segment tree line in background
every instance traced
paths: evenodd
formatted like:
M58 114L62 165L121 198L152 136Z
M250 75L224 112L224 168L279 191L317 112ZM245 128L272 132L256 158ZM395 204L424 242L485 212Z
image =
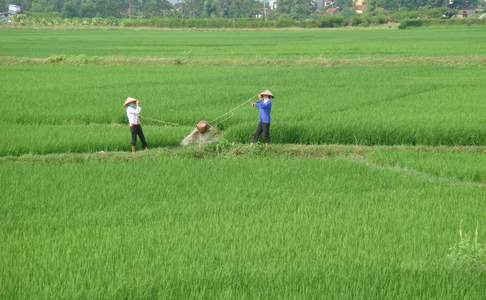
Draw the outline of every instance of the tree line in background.
M368 0L368 11L372 12L381 9L388 11L411 10L427 7L430 8L444 8L449 6L450 0ZM450 8L457 8L457 9L478 7L480 4L484 4L485 0L454 0Z
M24 12L31 14L52 13L65 18L76 18L111 17L115 18L134 17L160 17L195 18L254 18L265 14L270 18L291 18L298 19L307 18L324 12L317 10L321 6L314 0L278 0L277 10L264 9L263 2L256 0L183 0L179 3L173 4L167 0L0 0L0 11L9 4L17 4L22 6ZM367 15L373 15L426 8L446 8L450 0L367 0ZM336 0L334 6L340 8L340 13L345 16L350 16L354 15L353 0ZM485 0L454 0L455 8L475 7L479 5L484 5Z

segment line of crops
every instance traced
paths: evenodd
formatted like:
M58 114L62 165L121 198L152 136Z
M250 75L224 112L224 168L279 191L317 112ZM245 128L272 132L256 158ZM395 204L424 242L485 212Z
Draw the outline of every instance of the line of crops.
M351 118L336 121L332 118L324 121L300 122L288 125L284 124L277 124L271 126L272 142L287 144L346 144L369 145L431 145L435 146L444 145L454 146L459 145L486 145L486 128L482 127L466 126L460 123L448 124L441 121L439 124L428 124L420 121L416 123L406 122L396 122L392 119L380 123L370 122L351 122ZM243 124L231 128L226 131L225 137L231 141L249 143L256 126L255 124Z
M45 125L41 126L33 125L3 125L3 141L0 145L0 156L5 155L18 155L30 153L37 154L55 153L84 152L111 151L128 151L130 148L130 132L127 125L116 125ZM191 127L177 127L143 126L144 132L148 139L149 147L158 147L177 146L185 135L191 130Z
M368 159L381 165L392 166L398 166L412 169L442 177L446 177L455 178L459 180L467 180L475 182L486 182L486 161L485 156L486 152L474 154L462 153L441 153L413 152L401 151L403 152L385 151L377 151L367 155Z
M175 30L171 31L147 30L124 30L120 29L106 30L80 30L0 29L0 56L21 57L46 57L58 55L74 56L83 55L88 57L97 56L159 57L174 58L271 58L275 59L309 57L339 58L425 56L433 57L438 56L473 56L486 55L486 48L484 47L486 27L447 27L445 28L427 28L401 31L368 29L356 30L313 30L227 31Z
M486 286L486 261L484 216L486 180L484 147L449 147L453 145L486 145L484 70L485 36L482 28L455 28L394 31L379 30L218 32L134 30L0 30L0 59L47 59L48 64L24 62L15 66L0 62L0 124L4 133L0 147L0 299L118 299L122 298L183 299L308 299L483 299ZM259 117L249 104L221 125L225 140L205 148L175 147L200 119L212 120L267 87L274 92L270 145L243 145L232 142L249 142ZM142 122L151 150L128 153L130 137L122 101L129 95L142 99ZM182 61L192 57L207 64L124 63L123 59L148 59L152 57ZM341 65L297 64L300 57L316 61L325 56L343 60ZM366 60L373 56L384 64L345 64L346 59ZM226 66L223 59L266 61L264 65L234 63ZM366 144L407 144L402 146L314 145L325 143ZM97 65L96 59L118 57L122 62ZM182 126L160 126L150 118L178 123ZM81 62L63 64L62 57L79 57Z
M49 136L68 136L70 127L81 132L84 125L97 124L109 127L113 124L126 124L126 117L120 102L128 95L140 97L143 103L143 116L182 124L183 128L166 128L149 132L147 136L153 146L173 145L200 119L210 120L245 100L262 88L271 88L276 95L273 112L272 139L273 143L394 145L398 144L419 145L486 145L486 123L483 112L486 108L483 83L486 79L482 67L417 66L413 65L373 66L346 66L327 68L306 66L244 67L166 66L162 68L146 66L73 66L69 65L1 66L0 80L9 88L2 91L3 98L12 100L1 108L4 123L8 124L9 139L2 148L3 153L46 153L56 139ZM125 149L128 139L126 128L114 129L96 137L96 129L86 127L88 134L81 140L82 146L69 146L71 139L59 143L54 151L79 151L93 148L103 150L103 144L110 149ZM248 105L222 125L227 141L249 143L258 119L257 112ZM21 125L37 126L30 137L16 133L23 131ZM88 147L85 143L91 138L96 147ZM146 125L158 125L147 120ZM30 82L26 89L24 82Z
M456 232L461 221L465 228L473 228L486 207L481 189L432 184L391 172L371 169L339 158L326 160L237 159L179 160L157 158L132 161L93 161L74 163L1 163L0 184L3 188L0 206L0 232L1 298L15 299L30 298L175 298L293 298L297 297L380 298L398 298L481 299L486 285L483 277L476 273L454 268L448 259L448 248L456 242Z

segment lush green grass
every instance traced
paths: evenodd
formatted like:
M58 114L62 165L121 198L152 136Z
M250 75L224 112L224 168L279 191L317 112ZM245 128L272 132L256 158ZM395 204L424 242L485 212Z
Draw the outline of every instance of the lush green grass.
M450 27L402 31L380 30L297 31L229 31L85 30L55 30L3 29L0 34L4 42L0 47L0 56L39 57L57 54L67 55L139 57L156 56L164 58L193 57L214 62L227 58L244 61L253 58L268 58L268 66L255 66L229 62L230 66L189 64L184 66L162 65L157 66L125 64L93 65L0 65L0 80L5 87L0 94L8 103L0 108L3 117L0 123L7 123L10 133L21 125L51 124L64 126L35 129L42 136L59 131L61 136L70 125L122 123L126 121L120 103L128 95L143 99L144 116L179 123L189 128L200 119L211 120L265 88L270 88L276 95L273 112L272 139L274 143L315 143L439 145L486 145L485 108L484 71L482 66L447 66L445 62L421 64L419 60L428 56L457 57L467 62L469 56L482 57L484 47L483 28ZM385 64L344 65L328 67L301 65L297 62L278 64L279 59L302 57L314 58L320 56L335 58L366 58L415 56L421 59ZM249 141L256 122L256 111L244 108L224 124L226 140L245 143ZM15 137L9 139L3 149L15 149L4 153L15 153L19 143L26 150L29 140ZM160 136L148 135L154 146L168 145ZM31 143L29 151L45 153L50 148ZM105 145L119 144L119 139L105 134ZM182 129L164 130L171 137L179 136ZM54 151L77 151L67 143ZM442 46L447 39L447 47Z
M486 151L473 154L469 153L455 152L450 153L438 152L411 152L405 151L399 152L391 151L375 152L370 156L370 160L381 165L390 166L397 166L402 168L415 170L436 176L459 180L486 183Z
M326 160L239 159L217 159L197 160L148 158L134 161L90 161L79 163L1 163L0 180L3 191L0 226L1 298L8 298L189 298L364 298L399 298L482 299L486 282L484 276L451 268L447 258L448 248L455 243L459 223L470 229L485 216L484 189L432 184L390 171L373 169L339 158Z
M96 125L45 125L41 126L35 125L3 125L4 142L0 144L0 155L18 155L30 153L40 154L53 153L78 152L115 151L126 151L130 150L130 133L128 125L112 124L100 124ZM143 126L144 133L148 138L149 147L177 146L186 134L193 129L189 127L179 127Z
M485 55L486 29L481 27L447 27L399 31L381 30L343 30L247 31L189 31L127 30L82 30L0 29L0 56L43 57L54 55L123 56L185 57L204 58L253 58L258 57L273 58L324 57L336 58L422 56L468 56Z
M77 131L83 125L92 123L109 125L114 123L125 124L125 114L121 104L128 95L142 98L143 116L179 123L185 128L166 128L162 131L153 131L146 134L153 145L162 146L173 143L175 137L187 132L200 119L211 120L244 101L264 88L270 88L276 94L273 111L272 137L273 143L300 143L311 144L334 143L378 145L382 144L465 145L486 145L486 119L483 113L486 109L486 91L483 87L486 76L482 67L458 67L435 65L420 66L413 64L386 66L344 66L328 68L307 66L239 67L175 66L153 67L149 66L41 65L1 66L0 79L6 88L0 91L1 98L9 100L0 109L3 120L11 134L2 148L17 149L20 144L26 151L29 144L32 152L46 152L44 145L22 135L15 137L14 131L21 130L17 125L57 125L36 128L35 133L43 137L53 134L66 135L70 127ZM257 112L248 106L244 107L231 119L224 123L226 140L248 143L258 120ZM106 133L95 139L101 148L103 143L107 145L120 144L121 135ZM75 151L67 141L62 148L57 147L55 151ZM172 142L166 143L164 134L169 135ZM158 125L147 120L145 124ZM125 133L124 129L116 132Z
M486 145L485 71L480 59L486 54L484 28L457 28L396 31L376 30L215 32L135 30L0 30L0 89L3 138L0 147L0 271L0 298L11 299L93 298L98 299L139 298L273 299L290 298L406 299L483 299L486 286L486 275L463 267L453 267L448 257L449 248L457 243L457 230L461 225L470 232L479 224L480 240L484 241L485 152L483 147L416 147L412 145ZM201 119L211 120L267 87L275 92L271 147L223 143L204 149L171 148ZM132 155L127 153L129 138L122 102L127 95L142 98L144 128L150 147L166 147ZM257 121L257 112L248 105L223 124L226 141L248 143ZM106 58L105 65L90 63L42 64L42 60L28 62L5 57L44 57L54 55L121 56L120 62ZM404 144L408 147L319 146L287 145L333 143L383 145ZM144 61L140 64L122 59L150 56L176 60L169 63ZM178 122L181 127L161 127L147 118ZM320 56L343 60L334 65L319 66ZM265 66L246 65L246 60L268 59ZM183 65L173 65L179 58L198 59ZM422 64L427 56L440 59ZM381 59L367 64L369 57ZM310 60L300 64L300 56ZM348 65L345 59L358 59Z

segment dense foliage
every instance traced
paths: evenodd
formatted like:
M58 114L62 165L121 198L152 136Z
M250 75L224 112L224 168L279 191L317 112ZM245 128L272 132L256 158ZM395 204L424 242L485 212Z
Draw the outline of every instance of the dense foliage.
M124 17L128 16L139 17L168 16L184 18L253 18L263 14L263 2L258 0L183 0L179 3L174 5L167 0L146 0L142 1L128 0L105 0L101 1L89 0L16 0L15 3L20 4L27 13L54 13L60 16L69 18L76 17L84 18L101 17ZM446 8L449 0L369 0L367 13L371 15L381 14L385 11L391 13L399 11L405 11L423 8ZM314 14L319 14L318 7L318 1L312 0L280 0L276 10L268 11L268 18L274 18L278 17L307 18ZM354 14L352 0L337 0L335 6L341 8L341 14L348 16ZM481 0L455 0L454 8L476 7L478 5L485 5ZM4 10L12 0L0 0L0 11ZM131 2L131 10L128 9Z

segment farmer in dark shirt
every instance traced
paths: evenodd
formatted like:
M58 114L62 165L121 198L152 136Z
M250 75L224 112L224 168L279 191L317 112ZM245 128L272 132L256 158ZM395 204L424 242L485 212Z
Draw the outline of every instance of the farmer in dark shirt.
M255 103L251 104L259 110L259 123L253 137L253 144L258 143L259 138L262 134L264 143L268 143L270 139L270 132L269 134L271 118L270 116L272 105L273 94L269 90L265 90L265 91L259 94L259 100Z

